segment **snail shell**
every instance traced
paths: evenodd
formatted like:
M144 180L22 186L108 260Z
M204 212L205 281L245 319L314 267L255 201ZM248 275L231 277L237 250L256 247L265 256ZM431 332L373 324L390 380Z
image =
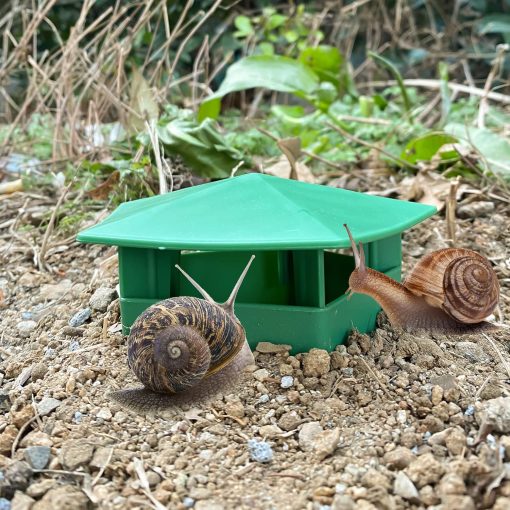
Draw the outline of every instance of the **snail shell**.
M128 340L128 365L145 387L153 391L163 393L178 393L193 387L202 379L218 371L236 357L246 341L244 329L236 317L217 304L193 297L177 297L162 301L153 305L140 315L133 325Z
M246 337L244 329L234 313L234 305L237 294L254 258L252 256L240 276L227 301L221 304L215 302L212 298L194 279L178 266L179 270L199 292L204 299L192 297L175 297L161 301L151 306L138 317L132 326L128 341L128 365L145 387L113 391L108 396L120 404L137 412L152 414L183 404L209 399L219 391L231 388L237 381L244 368L254 361Z
M486 258L474 251L467 249L448 248L435 251L424 256L415 266L404 282L404 286L414 294L423 297L427 303L437 308L441 308L451 317L460 323L471 324L478 323L493 313L498 304L499 296L499 284L495 273L490 263Z

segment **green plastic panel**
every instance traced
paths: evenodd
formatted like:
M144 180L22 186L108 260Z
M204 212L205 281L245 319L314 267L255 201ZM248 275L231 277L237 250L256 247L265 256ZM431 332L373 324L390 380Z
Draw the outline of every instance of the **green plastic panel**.
M348 278L354 266L352 256L318 250L288 251L259 251L240 290L236 306L236 313L246 329L249 342L252 347L262 340L291 344L295 353L319 347L331 350L346 338L350 330L356 328L362 332L371 331L375 325L375 320L379 307L376 302L363 295L354 295L349 301L345 295L348 285ZM174 251L167 251L172 261L179 259L183 268L189 273L219 302L226 300L252 252L200 252L179 254ZM163 298L178 295L200 296L186 279L172 269L172 286L162 272L158 277L169 286L165 296L159 295L157 300L146 295L139 297L134 292L131 275L127 272L129 295L124 293L125 285L121 285L121 307L123 330L126 335L135 318L152 304ZM373 247L380 241L366 245L367 261L370 266L383 271L393 278L400 280L400 235L384 240L384 251ZM120 263L134 261L126 257L144 256L145 249L123 249ZM143 271L137 277L141 292L143 288L143 277L153 281L155 276ZM164 257L165 250L158 250L150 257ZM385 267L390 261L397 261L396 267ZM153 273L158 266L154 262L151 266ZM141 268L143 257L138 260Z
M250 346L254 349L259 341L291 344L293 353L308 351L312 347L322 348L330 351L345 341L350 331L356 329L361 332L369 332L374 329L377 315L380 309L377 303L368 297L360 294L354 294L350 300L344 294L323 308L276 305L265 305L249 303L240 303L236 305L236 314L245 328ZM129 318L135 318L157 300L121 298L121 309L123 320L123 334L128 334L131 323ZM400 268L395 268L385 273L395 279L400 279Z
M326 186L307 183L260 174L248 174L241 176L179 190L175 192L122 204L103 222L78 234L78 241L142 248L163 248L179 250L235 251L246 250L285 250L343 248L351 246L343 224L347 223L357 241L366 243L393 236L437 212L433 206L374 196Z

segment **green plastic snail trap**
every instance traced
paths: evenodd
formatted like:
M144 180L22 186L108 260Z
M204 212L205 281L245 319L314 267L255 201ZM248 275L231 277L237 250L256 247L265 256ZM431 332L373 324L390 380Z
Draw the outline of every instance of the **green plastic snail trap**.
M316 347L331 350L344 341L352 328L366 333L374 329L379 305L366 295L354 294L350 300L346 294L349 276L354 267L353 255L338 253L339 249L351 247L344 223L348 224L356 240L364 243L367 265L399 281L401 274L401 233L435 213L434 207L259 174L248 174L184 189L167 194L122 204L103 222L78 234L78 241L118 246L121 314L123 330L126 335L137 316L155 302L174 296L200 296L174 265L179 264L218 302L225 300L251 255L256 257L239 293L234 311L246 330L249 343L253 347L260 341L291 344L294 353Z

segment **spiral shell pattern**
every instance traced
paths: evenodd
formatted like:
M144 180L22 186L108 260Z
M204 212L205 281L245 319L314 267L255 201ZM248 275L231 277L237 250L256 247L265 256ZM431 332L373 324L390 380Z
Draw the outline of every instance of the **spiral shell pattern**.
M133 325L128 340L128 365L144 385L153 391L165 393L177 393L192 387L203 378L217 371L231 361L241 349L245 341L245 332L239 321L218 305L204 300L192 297L176 297L159 302L151 306L139 316Z
M499 284L495 273L490 263L486 258L474 251L466 249L447 248L433 252L423 257L413 269L405 281L405 287L415 294L423 296L430 305L442 308L449 315L458 322L470 324L478 323L493 313L499 301Z

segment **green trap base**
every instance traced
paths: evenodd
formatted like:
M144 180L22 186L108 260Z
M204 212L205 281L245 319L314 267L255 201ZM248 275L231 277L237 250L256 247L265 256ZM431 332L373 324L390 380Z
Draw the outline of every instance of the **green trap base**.
M350 331L356 329L361 332L369 332L374 329L377 315L380 309L376 302L366 296L354 294L349 300L345 292L348 286L348 278L354 266L352 257L336 253L319 250L299 251L267 251L255 252L256 257L239 295L234 311L245 328L250 346L254 348L261 341L290 344L294 353L306 351L314 347L331 350L345 341ZM154 250L152 263L139 260L137 266L141 268L151 268L149 281L142 270L121 279L121 297L120 302L124 335L128 334L130 327L139 314L159 300L178 295L189 295L200 297L192 286L178 273L167 269L178 263L190 274L220 303L227 298L237 278L252 252L235 252L223 253L211 252L185 253L163 250ZM400 260L400 236L398 236L366 246L367 260L393 279L400 280L400 267L386 267ZM147 250L119 248L121 267L132 267L135 255L147 259ZM145 286L137 288L149 288L159 297L126 297L126 293L138 278L145 279ZM172 275L173 281L158 279L157 267L161 268L161 275ZM131 259L131 264L125 265L126 256ZM381 243L387 246L381 250Z

